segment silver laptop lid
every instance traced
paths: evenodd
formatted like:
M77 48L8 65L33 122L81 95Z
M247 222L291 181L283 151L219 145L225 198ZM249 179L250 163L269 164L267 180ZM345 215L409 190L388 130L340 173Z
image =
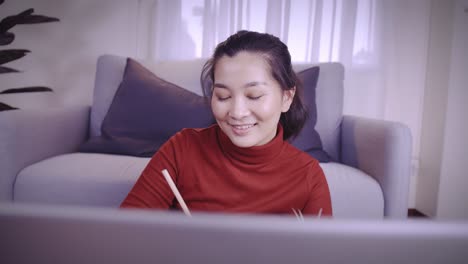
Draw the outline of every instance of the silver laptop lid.
M220 263L425 263L468 263L468 223L454 222L438 222L426 220L416 220L398 221L393 220L375 221L360 221L306 218L303 223L290 216L236 215L196 213L190 218L179 212L167 212L143 210L125 210L106 208L95 208L16 205L0 205L0 263Z

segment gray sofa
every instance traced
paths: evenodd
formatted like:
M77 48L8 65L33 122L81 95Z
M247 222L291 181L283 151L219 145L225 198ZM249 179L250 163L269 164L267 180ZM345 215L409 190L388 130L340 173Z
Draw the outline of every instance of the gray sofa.
M117 207L124 198L149 160L149 158L107 154L77 152L78 147L90 137L100 135L100 127L121 80L127 58L111 55L104 55L98 58L94 92L93 106L73 106L57 109L15 110L0 113L0 201L44 204ZM318 119L316 128L321 137L323 147L335 162L321 163L330 187L334 216L338 218L405 218L407 214L411 152L411 137L408 127L399 123L343 115L343 93L344 67L338 63L321 63L316 93ZM151 63L141 62L148 68L162 78L200 94L199 77L204 60ZM299 70L312 66L296 64L294 69Z

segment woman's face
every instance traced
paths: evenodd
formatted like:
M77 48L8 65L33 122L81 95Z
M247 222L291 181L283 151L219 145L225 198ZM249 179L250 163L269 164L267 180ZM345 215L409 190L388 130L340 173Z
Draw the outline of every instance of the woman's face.
M289 110L294 95L295 89L283 91L277 81L273 78L268 64L261 55L250 52L240 52L233 57L225 56L221 57L215 65L213 91L211 102L212 111L219 126L235 145L241 147L248 147L264 145L270 141L275 137L281 113Z

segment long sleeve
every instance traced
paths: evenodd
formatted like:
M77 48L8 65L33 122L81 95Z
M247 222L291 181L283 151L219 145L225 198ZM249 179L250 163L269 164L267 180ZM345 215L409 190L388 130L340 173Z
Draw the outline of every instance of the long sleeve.
M322 216L332 216L332 207L330 193L329 189L324 173L322 169L316 160L312 165L309 172L308 177L308 182L310 190L310 195L305 207L303 211L304 214L317 215L321 209L322 211Z
M162 173L162 169L167 169L176 184L179 171L179 164L177 159L178 153L181 153L181 151L183 140L181 133L177 133L163 145L151 159L150 161L127 196L121 204L120 208L152 208L167 209L173 206L174 196Z

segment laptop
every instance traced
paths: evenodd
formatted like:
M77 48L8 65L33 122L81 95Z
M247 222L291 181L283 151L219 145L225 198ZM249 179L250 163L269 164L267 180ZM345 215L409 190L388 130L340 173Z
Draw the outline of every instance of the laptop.
M169 263L356 263L390 263L394 264L417 263L468 263L468 222L439 222L431 220L345 220L307 217L301 222L293 216L204 213L193 213L191 217L177 211L164 211L89 207L32 205L11 203L0 205L0 263Z

